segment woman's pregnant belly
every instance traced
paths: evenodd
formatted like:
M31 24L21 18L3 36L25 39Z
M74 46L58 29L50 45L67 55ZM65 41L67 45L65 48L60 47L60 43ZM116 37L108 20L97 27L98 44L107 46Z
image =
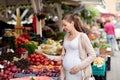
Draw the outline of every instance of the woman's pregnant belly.
M69 53L67 54L66 54L63 60L63 68L64 66L65 70L70 71L70 69L76 65L80 64L81 60L80 61L79 55L75 55L78 53Z

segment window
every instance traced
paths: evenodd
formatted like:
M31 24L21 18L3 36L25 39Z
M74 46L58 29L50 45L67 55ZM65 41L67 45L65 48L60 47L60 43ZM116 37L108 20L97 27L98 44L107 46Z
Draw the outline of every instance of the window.
M119 11L120 11L120 2L118 3L116 3L116 10Z

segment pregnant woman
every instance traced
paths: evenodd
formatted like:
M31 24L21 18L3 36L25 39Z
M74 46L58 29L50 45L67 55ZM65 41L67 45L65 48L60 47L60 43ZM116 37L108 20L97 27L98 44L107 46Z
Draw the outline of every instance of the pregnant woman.
M63 62L64 74L64 78L61 80L88 80L88 79L91 75L92 71L91 70L91 64L96 56L93 48L89 39L86 34L82 32L82 22L80 18L80 17L77 16L72 14L68 14L64 16L62 20L62 24L63 30L67 33L64 39L63 46L64 47L63 52L64 56L63 57Z

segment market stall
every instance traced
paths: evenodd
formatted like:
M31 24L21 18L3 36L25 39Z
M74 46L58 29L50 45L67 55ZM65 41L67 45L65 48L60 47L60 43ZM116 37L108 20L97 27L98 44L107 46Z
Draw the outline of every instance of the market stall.
M92 44L95 50L97 56L92 65L93 74L96 80L106 80L106 75L108 70L109 72L111 69L111 57L113 52L111 48L110 44L107 43L106 35L104 31L102 31L98 28L99 29L94 29L91 33L90 32L88 36L91 41Z
M58 60L61 55L62 51L62 41L64 37L65 33L66 32L59 31L61 30L61 26L60 21L62 19L61 8L60 9L61 4L57 3L53 4L47 6L48 9L54 8L53 12L44 13L43 6L44 8L44 4L40 1L39 1L36 6L36 2L33 1L35 0L31 0L32 3L31 4L33 8L34 13L33 22L33 31L32 35L28 33L29 32L25 30L21 24L20 13L18 8L18 10L16 22L16 25L17 29L12 29L8 31L4 34L4 41L8 43L7 47L6 45L1 48L0 49L1 53L0 58L0 80L31 80L60 80L61 71L62 65L61 61L57 61L52 59L53 57L57 57ZM105 41L104 43L104 39L101 39L99 35L100 35L99 30L97 35L97 33L89 33L88 36L90 39L96 52L97 57L94 61L92 65L93 76L97 79L95 80L106 80L106 69L110 70L110 57L112 54L109 48L109 46ZM83 17L83 19L89 19L85 21L88 23L92 23L92 20L96 19L96 18L98 15L95 10L90 8L90 9L83 10L81 17L82 15ZM70 5L68 9L67 10L68 12L73 9L74 10L73 11L80 9L84 9L86 7L80 6L80 4L69 4L65 2L63 2L61 3L65 5L61 7L66 11L65 8L66 8L65 4ZM92 14L90 15L89 15L83 12L86 12ZM74 7L72 6L77 7L74 9L72 8ZM39 11L40 9L40 13L38 13ZM93 12L90 10L94 10ZM108 69L108 65L109 63L109 67ZM48 0L48 4L49 2L49 0ZM56 10L57 12L57 13L55 12ZM14 31L15 33L15 34L13 33ZM57 30L56 28L57 25ZM41 7L40 5L41 3Z

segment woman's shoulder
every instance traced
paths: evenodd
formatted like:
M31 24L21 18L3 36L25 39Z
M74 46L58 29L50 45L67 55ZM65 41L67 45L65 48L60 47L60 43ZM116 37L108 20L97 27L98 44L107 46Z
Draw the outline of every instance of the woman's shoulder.
M79 32L80 36L87 36L87 34L82 32Z

